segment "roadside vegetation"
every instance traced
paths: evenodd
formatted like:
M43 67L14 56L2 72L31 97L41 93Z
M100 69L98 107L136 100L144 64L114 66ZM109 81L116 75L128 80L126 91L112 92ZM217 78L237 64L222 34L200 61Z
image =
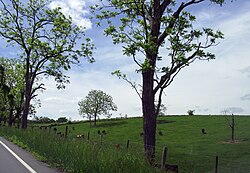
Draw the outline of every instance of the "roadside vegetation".
M25 130L0 126L0 135L4 137L23 148L33 153L36 158L42 161L46 162L53 167L56 167L64 172L83 173L111 173L109 172L123 173L121 172L127 173L132 172L144 173L158 172L148 164L145 160L141 151L136 153L130 152L124 149L120 149L113 147L105 145L101 145L97 143L90 143L92 144L85 143L80 139L73 139L71 138L67 139L58 135L54 135L52 132L49 136L49 131L41 130L39 128L31 130L31 128Z
M40 159L47 162L68 172L161 172L156 168L152 168L144 158L143 149L142 124L142 118L131 118L127 119L98 120L96 126L90 126L88 122L73 122L66 124L51 126L53 124L41 125L24 130L0 126L0 134L25 148L35 153L35 155L39 155ZM219 157L218 171L221 173L228 173L232 172L243 173L250 171L250 152L249 148L250 142L250 134L249 129L250 117L240 116L235 116L235 143L231 143L231 130L228 124L225 116L195 116L166 116L158 118L156 141L156 164L160 164L163 145L168 148L167 163L173 165L178 165L179 172L184 173L192 173L215 172L215 157ZM102 145L100 141L100 134L104 131L106 132L102 136ZM68 131L67 138L65 138L65 131L67 125ZM129 140L129 146L127 150L127 140ZM81 135L85 137L77 138L78 135ZM202 134L202 128L206 133ZM88 142L88 132L90 139Z

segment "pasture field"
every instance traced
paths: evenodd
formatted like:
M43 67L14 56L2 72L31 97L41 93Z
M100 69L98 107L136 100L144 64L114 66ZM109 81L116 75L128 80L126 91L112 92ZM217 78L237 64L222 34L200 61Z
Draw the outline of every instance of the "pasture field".
M102 120L97 122L97 126L90 126L88 122L73 123L55 126L42 130L38 127L21 132L15 129L11 132L7 128L0 127L0 134L7 136L14 141L19 141L23 145L44 158L47 161L52 161L57 166L62 167L65 163L70 163L71 167L63 168L69 172L78 172L74 170L85 170L84 172L112 172L112 170L116 172L159 172L149 168L147 164L143 159L143 138L141 137L142 127L142 118L128 118L130 119ZM243 173L250 172L250 117L246 116L235 116L235 133L236 143L230 143L231 134L231 130L228 126L228 119L224 116L166 116L158 118L157 131L157 136L156 159L159 164L163 146L168 147L167 163L179 165L179 173L215 173L215 159L218 155L218 173ZM68 133L67 140L55 134L59 132L64 133L67 125L68 127ZM89 161L83 162L78 154L79 160L74 156L78 151L89 154L81 154ZM100 145L100 136L97 130L106 132L102 139L102 145ZM27 133L35 138L37 142L29 142L30 138ZM76 139L76 135L85 135L85 139ZM90 144L88 144L87 137L88 131L90 135ZM127 140L129 140L129 147L128 151L126 150ZM93 170L87 170L85 168L91 167L92 164ZM202 134L201 129L205 129L206 134ZM52 151L54 146L56 146L57 151ZM54 161L55 155L60 155ZM56 140L56 145L51 142ZM85 164L85 167L79 166ZM56 127L56 132L53 131Z
M228 125L228 119L231 120L230 117L222 116L166 116L158 118L157 131L157 141L156 156L159 164L163 146L167 146L168 150L168 155L167 162L171 164L178 164L180 173L190 173L194 172L199 173L214 172L215 168L215 159L218 155L219 161L218 172L223 173L241 173L250 172L250 117L246 116L235 116L235 133L236 143L234 144L230 143L231 135L231 129ZM130 140L130 148L139 152L143 147L143 140L140 134L142 131L142 118L133 118L129 119L123 119L108 121L102 121L98 122L96 127L90 127L88 122L68 125L70 130L69 137L74 137L78 134L85 134L86 137L88 131L90 131L90 138L95 141L99 141L100 137L98 134L98 130L105 130L107 134L103 136L103 143L111 143L111 147L117 144L121 144L121 146L126 147L127 140ZM57 129L63 133L65 130L65 126L58 126ZM207 135L200 132L202 128L206 130ZM159 135L160 130L163 135ZM74 127L74 132L72 129Z

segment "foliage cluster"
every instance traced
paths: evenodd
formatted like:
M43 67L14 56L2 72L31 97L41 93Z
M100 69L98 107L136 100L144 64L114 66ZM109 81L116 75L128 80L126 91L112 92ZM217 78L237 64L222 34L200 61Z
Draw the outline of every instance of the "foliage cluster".
M88 118L91 125L91 118L94 118L94 125L96 125L97 117L98 119L100 115L103 115L107 117L108 118L110 118L112 114L111 115L110 111L117 111L117 107L115 103L114 104L113 99L111 96L100 90L91 90L85 98L80 101L79 100L78 106L79 104L79 111L80 115L81 115Z
M68 122L68 119L65 117L59 117L56 121L56 122L61 123Z
M191 116L194 115L195 110L189 110L188 109L187 114Z
M7 125L12 126L13 123L17 123L19 127L21 116L21 112L23 111L24 95L24 69L22 64L20 60L18 59L10 59L2 58L1 56L0 61L0 125L3 122L9 124ZM36 113L35 112L34 105L30 105L30 114Z
M41 117L35 116L34 117L34 118L28 122L30 122L39 124L43 124L54 123L55 121L55 120L45 116L39 116Z

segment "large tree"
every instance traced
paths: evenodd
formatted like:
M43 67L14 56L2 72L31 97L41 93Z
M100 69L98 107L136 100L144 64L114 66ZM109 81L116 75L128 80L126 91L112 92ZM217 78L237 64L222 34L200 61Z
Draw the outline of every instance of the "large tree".
M141 73L142 79L141 89L137 88L138 85L128 80L128 78L118 70L114 74L130 83L140 97L142 102L143 123L144 135L144 147L147 158L154 160L155 151L156 133L156 120L160 109L163 91L171 84L176 76L183 68L188 66L196 60L207 60L214 59L215 55L207 51L207 48L217 44L217 39L223 38L223 34L219 31L214 32L211 28L194 29L193 23L196 18L191 13L187 12L187 8L206 1L204 0L179 0L181 1L171 0L101 0L101 3L97 4L91 8L95 15L95 19L100 19L96 25L102 25L101 21L107 21L108 26L104 31L105 35L112 37L114 44L122 43L124 55L130 56L138 66L137 72ZM222 5L225 0L209 0L213 3Z
M90 43L90 39L87 38L85 42L80 45L77 44L80 39L84 36L84 29L80 28L73 24L71 18L64 16L62 12L60 12L60 8L52 9L48 7L49 0L29 0L25 1L15 0L0 0L0 12L1 16L0 21L0 36L6 40L10 44L12 44L19 48L21 52L18 56L22 59L25 69L25 100L22 118L22 128L27 128L27 120L30 108L30 101L37 96L37 91L45 89L44 85L41 81L42 78L51 76L55 79L58 88L65 88L65 83L69 82L68 77L62 72L69 70L74 63L79 63L81 57L88 57L90 61L94 61L91 58L93 45Z
M13 122L17 121L19 126L19 124L21 116L21 111L23 110L24 98L24 86L25 82L24 77L24 73L25 71L23 65L20 61L19 59L5 58L0 58L1 74L1 85L0 89L1 93L1 107L0 120L1 122L1 118L5 113L8 119L8 126L12 126Z
M4 124L5 123L7 119L5 118L7 117L6 114L6 110L7 104L6 104L8 101L8 95L10 91L10 89L8 85L6 84L5 75L5 69L3 65L1 63L0 66L0 126L3 120L5 120Z
M98 116L103 115L108 117L112 116L111 115L110 111L117 111L117 107L115 103L114 104L113 99L111 96L100 90L91 90L85 98L81 100L78 104L79 106L79 111L80 115L81 115L88 118L91 125L91 119L93 116L94 120L94 125L96 125L96 121Z

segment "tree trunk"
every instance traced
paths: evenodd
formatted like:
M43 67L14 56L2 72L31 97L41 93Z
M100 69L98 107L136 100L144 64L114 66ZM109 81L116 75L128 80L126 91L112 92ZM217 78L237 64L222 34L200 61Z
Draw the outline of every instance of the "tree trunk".
M91 123L91 116L89 118L90 126L90 128L92 124Z
M95 113L94 118L94 126L96 126L96 119L97 115Z
M32 85L26 82L25 97L24 107L23 111L22 120L22 128L25 129L27 128L28 118L29 111L31 98L31 91Z
M12 127L12 125L15 119L13 115L14 105L14 98L11 94L9 97L9 109L10 107L9 113L9 117L8 126L11 127Z
M3 118L4 125L3 123L4 127L5 126L7 121L7 117L5 115Z
M17 120L17 127L20 128L20 121L22 108L18 107L17 109L16 107L16 115L15 119Z
M0 127L2 123L2 118L3 116L1 111L0 116Z
M154 74L153 70L150 69L142 73L143 83L142 99L143 119L144 140L144 148L146 157L151 164L155 163L154 162L155 154L155 145L156 139L155 135L156 131L156 118L154 102L154 97L153 86L154 82L153 80Z
M232 131L231 142L234 143L235 143L235 125L234 118L234 114L232 114L232 126L231 124Z
M20 127L20 118L18 118L17 124L18 130Z
M24 91L20 91L21 95L21 100L19 100L19 101L15 108L16 112L17 126L19 129L20 127L20 125L22 116L21 112L22 113L24 109L24 102L25 92Z
M0 111L0 125L2 125L2 123L4 115L5 107L2 107Z
M25 95L25 100L23 113L22 118L22 128L25 129L27 128L28 117L30 104L30 99L31 101L30 95L31 94L27 93Z
M27 128L28 118L29 111L31 98L31 91L33 83L32 85L31 80L31 75L29 69L30 71L29 53L27 53L26 63L26 67L24 68L26 68L25 79L25 97L23 113L22 118L22 128L25 129Z

